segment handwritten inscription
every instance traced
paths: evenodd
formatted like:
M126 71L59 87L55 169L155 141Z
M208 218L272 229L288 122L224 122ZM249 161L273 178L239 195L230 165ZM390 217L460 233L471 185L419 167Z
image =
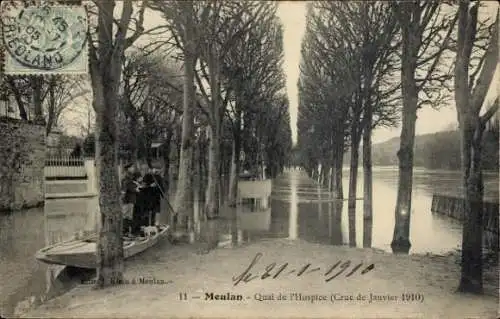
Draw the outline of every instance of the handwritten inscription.
M281 276L293 274L298 277L308 274L315 273L319 273L323 275L325 282L329 282L345 273L345 277L349 277L357 273L363 275L369 272L375 268L375 264L364 265L363 263L359 263L351 267L352 264L350 260L344 261L338 261L323 271L321 267L314 267L312 264L308 263L298 268L294 268L290 267L288 262L278 266L274 262L269 264L264 267L264 271L260 273L252 273L253 270L262 256L262 253L257 253L248 266L242 273L232 278L234 287L240 283L246 283L259 278L262 280L269 278L275 279Z

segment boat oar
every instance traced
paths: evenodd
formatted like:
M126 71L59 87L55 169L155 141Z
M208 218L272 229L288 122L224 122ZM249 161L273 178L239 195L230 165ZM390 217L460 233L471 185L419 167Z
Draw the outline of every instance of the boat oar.
M155 182L157 184L160 191L167 204L169 209L171 210L174 215L176 215L176 213L175 211L169 202L167 197L160 186L160 184L156 178L156 177L154 174L152 175Z

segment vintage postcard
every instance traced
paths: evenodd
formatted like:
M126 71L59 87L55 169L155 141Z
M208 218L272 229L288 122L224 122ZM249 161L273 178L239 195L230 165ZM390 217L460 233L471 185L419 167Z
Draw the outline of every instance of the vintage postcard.
M0 318L499 318L499 253L499 3L492 1L255 1L223 0L198 1L134 0L6 0L1 2L0 142Z

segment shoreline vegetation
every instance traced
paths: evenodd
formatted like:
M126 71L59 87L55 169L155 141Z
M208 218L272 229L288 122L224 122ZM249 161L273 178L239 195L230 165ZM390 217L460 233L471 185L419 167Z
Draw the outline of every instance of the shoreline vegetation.
M415 135L414 168L423 168L431 170L461 171L460 138L460 133L458 130L440 131L434 133ZM398 163L397 153L400 141L400 137L395 137L373 145L372 162L374 168L378 166L383 166L387 165L397 167ZM487 131L483 137L482 144L482 153L483 161L482 172L498 172L499 166L498 154L499 150L498 137L498 131ZM349 159L349 151L345 162Z

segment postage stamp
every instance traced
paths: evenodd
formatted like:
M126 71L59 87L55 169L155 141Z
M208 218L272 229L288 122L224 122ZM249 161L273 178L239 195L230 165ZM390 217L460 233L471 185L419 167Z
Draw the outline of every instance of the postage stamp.
M34 6L24 7L11 1L3 1L1 8L0 15L2 27L2 39L5 49L5 74L16 75L37 74L41 75L60 74L81 74L88 73L88 57L87 34L88 24L86 10L81 6Z

